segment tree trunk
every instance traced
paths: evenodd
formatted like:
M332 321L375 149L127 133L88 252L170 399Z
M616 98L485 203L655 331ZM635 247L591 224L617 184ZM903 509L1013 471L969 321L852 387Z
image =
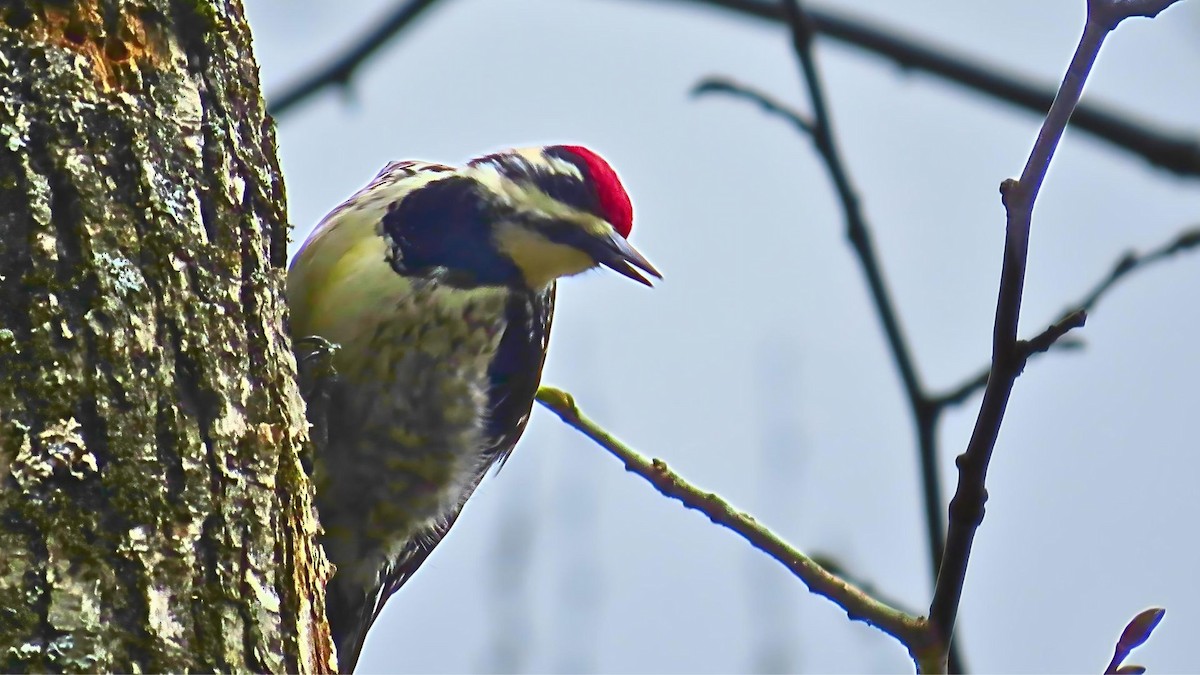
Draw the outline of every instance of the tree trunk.
M0 4L0 671L329 671L333 666L322 593L330 569L316 545L312 490L298 458L308 439L289 343L283 330L282 278L286 261L286 208L272 121L265 115L250 38L239 0L20 0Z

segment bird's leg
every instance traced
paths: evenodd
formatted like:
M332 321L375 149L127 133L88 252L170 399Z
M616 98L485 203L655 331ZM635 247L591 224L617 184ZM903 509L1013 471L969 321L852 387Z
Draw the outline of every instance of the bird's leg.
M333 363L333 356L341 346L318 336L312 335L297 338L294 343L294 348L297 359L298 378L302 396L306 403L306 415L310 425L310 436L318 453L328 445L328 412L331 393L338 380L338 375ZM310 453L303 453L302 458L306 471L311 475L313 468Z

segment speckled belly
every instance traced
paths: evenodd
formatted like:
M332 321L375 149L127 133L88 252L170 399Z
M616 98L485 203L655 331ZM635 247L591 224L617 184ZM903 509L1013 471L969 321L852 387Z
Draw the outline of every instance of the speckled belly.
M488 371L505 327L506 290L497 288L464 290L430 285L395 298L391 312L380 312L387 318L362 327L357 345L344 345L335 361L339 380L330 404L329 450L317 468L322 522L326 530L326 545L332 561L357 560L372 568L368 559L392 559L410 537L459 505L481 470L489 386ZM325 462L339 462L337 472L326 471ZM366 356L356 362L349 355Z

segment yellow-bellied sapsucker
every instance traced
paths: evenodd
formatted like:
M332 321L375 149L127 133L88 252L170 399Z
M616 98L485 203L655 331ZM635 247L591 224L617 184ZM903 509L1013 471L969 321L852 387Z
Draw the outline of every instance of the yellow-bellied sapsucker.
M322 542L336 570L327 589L327 612L343 672L353 670L367 631L386 601L414 573L455 522L461 508L487 471L507 459L528 421L546 353L554 303L556 279L603 265L649 286L639 270L662 277L627 241L633 221L630 199L610 165L586 147L559 145L507 151L480 157L460 168L414 161L390 163L370 184L332 211L309 236L288 270L287 293L292 332L300 346L311 335L338 346L332 355L333 376L308 391L320 390L325 441L314 461L317 507L324 532ZM303 347L297 347L299 360L311 357ZM315 395L306 392L311 412Z

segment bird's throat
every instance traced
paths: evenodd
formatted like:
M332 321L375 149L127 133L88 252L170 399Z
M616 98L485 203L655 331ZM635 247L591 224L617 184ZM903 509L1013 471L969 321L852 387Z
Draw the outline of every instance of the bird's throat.
M554 242L534 231L516 224L501 225L496 235L496 242L499 249L515 263L529 287L535 290L543 289L557 278L576 275L597 265L590 256L576 248Z

